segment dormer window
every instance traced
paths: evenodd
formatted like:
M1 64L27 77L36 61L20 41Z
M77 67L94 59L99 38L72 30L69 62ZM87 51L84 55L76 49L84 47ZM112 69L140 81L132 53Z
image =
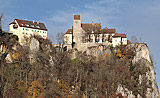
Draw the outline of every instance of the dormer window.
M32 27L34 27L34 25L29 25Z
M93 33L94 33L93 29L92 32Z
M69 32L72 33L72 31Z
M27 27L29 27L29 24L26 24Z
M40 26L35 26L38 28L40 28Z
M22 26L25 26L23 25L25 24L21 23Z

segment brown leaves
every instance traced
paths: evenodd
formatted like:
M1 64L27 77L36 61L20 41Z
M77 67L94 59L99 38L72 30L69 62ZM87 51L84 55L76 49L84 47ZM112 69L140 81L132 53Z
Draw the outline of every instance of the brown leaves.
M54 81L54 82L56 86L55 90L56 88L56 91L54 93L54 98L71 98L71 96L69 92L70 92L70 88L63 80L59 82L58 81Z
M40 79L39 79L35 81L34 80L31 84L31 87L28 88L28 94L27 98L44 98L44 88Z

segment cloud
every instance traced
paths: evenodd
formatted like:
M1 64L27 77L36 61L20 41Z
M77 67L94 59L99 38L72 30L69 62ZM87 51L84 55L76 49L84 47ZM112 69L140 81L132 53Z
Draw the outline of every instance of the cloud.
M83 6L79 7L76 6L76 7L72 5L68 5L67 3L67 7L68 6L66 10L59 10L55 12L55 11L50 13L49 17L47 17L47 20L54 23L61 24L61 28L62 26L62 24L72 24L73 14L81 14L82 16L82 22L90 22L91 24L92 20L94 22L100 22L105 24L112 19L113 19L117 17L116 14L121 13L119 12L120 6L121 8L124 3L124 2L117 0L109 1L103 0L99 0L101 1L97 1L92 3L84 4Z

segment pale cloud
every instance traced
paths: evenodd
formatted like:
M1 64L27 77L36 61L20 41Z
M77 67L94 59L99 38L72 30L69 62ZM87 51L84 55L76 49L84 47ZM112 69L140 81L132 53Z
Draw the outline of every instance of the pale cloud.
M123 3L118 1L119 0L115 0L111 1L113 0L108 1L104 0L99 0L101 1L97 1L89 4L85 4L84 6L80 8L73 6L67 7L70 9L64 10L59 10L50 14L50 15L47 19L50 21L58 23L73 23L71 22L73 18L73 14L81 14L82 16L82 22L99 22L106 23L110 20L115 18L116 16L115 14L119 13L119 10L116 9L120 9L120 8L124 2ZM67 6L69 6L68 4Z

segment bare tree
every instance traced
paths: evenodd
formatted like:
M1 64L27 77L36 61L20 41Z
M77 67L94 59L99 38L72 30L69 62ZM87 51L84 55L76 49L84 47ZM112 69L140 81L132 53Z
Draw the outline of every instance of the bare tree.
M139 42L137 37L133 35L134 36L130 36L132 37L130 38L132 43L136 43Z
M2 21L3 14L1 14L0 17L0 33L2 33L2 25L1 21Z
M62 48L61 51L63 49L64 41L64 33L62 32L58 32L56 35L56 41L57 41L59 45L59 49L61 47Z
M137 38L137 37L133 35L134 36L130 36L132 37L130 38L132 43L141 43L142 42L142 38L141 37Z

